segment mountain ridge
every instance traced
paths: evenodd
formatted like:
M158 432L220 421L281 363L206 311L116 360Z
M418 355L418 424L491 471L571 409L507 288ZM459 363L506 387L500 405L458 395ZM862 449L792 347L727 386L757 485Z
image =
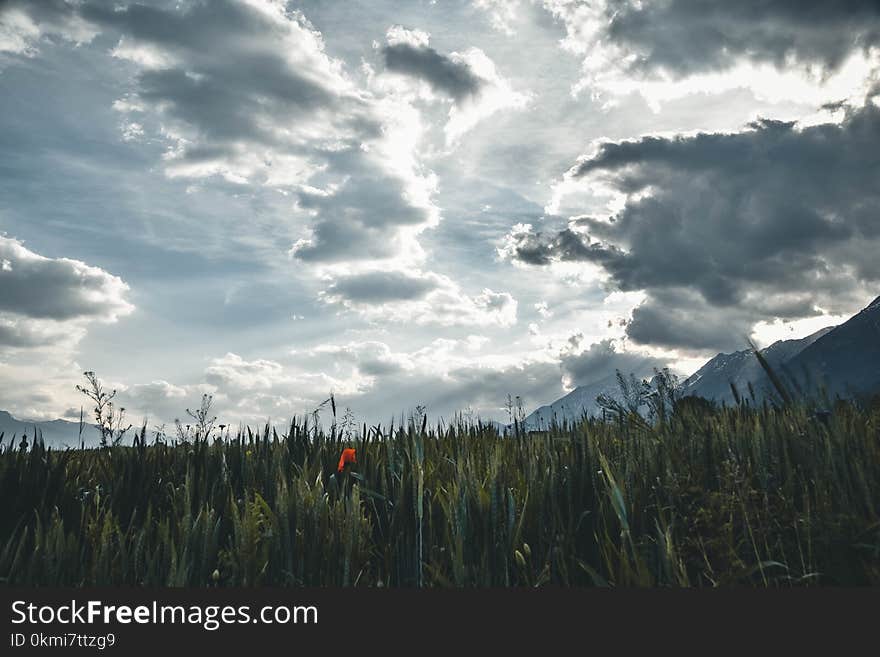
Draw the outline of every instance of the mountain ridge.
M8 445L10 440L14 440L17 444L24 435L29 443L33 441L35 432L42 437L45 444L54 448L79 447L80 433L80 423L60 419L41 421L20 420L6 410L0 410L0 433L4 434L3 443ZM87 446L97 446L100 441L96 426L91 424L84 424L82 432L82 441Z
M731 385L736 389L738 394L744 397L754 392L757 398L772 393L772 384L751 348L735 352L718 354L680 384L678 391L680 396L696 396L722 403L734 403L735 399ZM777 341L759 351L773 369L784 368L788 362L814 343L832 331L836 327L826 327L803 338Z
M826 327L802 338L777 341L759 351L774 370L780 374L784 384L799 392L812 395L825 394L829 396L856 397L880 393L880 295L862 310L840 325ZM751 348L729 353L719 353L681 383L677 395L701 397L717 403L736 403L731 383L741 397L748 398L753 394L758 401L776 395L773 385ZM585 414L596 415L600 409L595 398L600 394L618 395L616 373L594 383L577 387L559 399L536 409L524 420L527 428L538 429L554 421L573 420ZM635 376L648 377L650 372L632 372Z

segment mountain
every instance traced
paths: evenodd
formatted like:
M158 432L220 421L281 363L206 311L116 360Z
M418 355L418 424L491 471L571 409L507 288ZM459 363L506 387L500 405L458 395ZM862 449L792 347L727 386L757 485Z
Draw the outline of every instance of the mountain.
M769 363L794 392L802 391L813 394L823 391L830 396L854 397L880 393L880 296L863 310L839 326L826 328L800 340L779 341L761 351ZM730 386L732 381L742 396L747 396L749 381L759 399L771 393L773 387L750 349L729 354L719 354L684 382L679 391L681 396L698 396L717 401L730 403L734 401Z
M615 394L618 390L616 372L598 381L585 385L579 386L566 395L548 405L541 406L525 418L524 425L531 430L538 430L548 427L554 422L571 421L585 414L592 415L602 412L595 400L601 394Z
M858 314L839 326L824 328L804 338L779 341L761 350L761 354L795 393L799 390L814 394L822 390L831 396L854 397L880 393L880 296ZM721 403L734 403L731 382L742 396L748 398L750 382L757 399L773 394L772 385L752 350L747 349L715 356L679 386L678 397L697 396ZM615 372L600 380L577 388L555 402L537 409L525 419L526 427L533 430L548 426L554 421L573 420L584 414L595 415L602 412L595 399L600 394L620 396ZM650 372L636 372L636 376L647 376Z
M858 314L813 342L786 363L789 375L812 389L823 388L832 396L855 397L880 393L880 296Z
M716 355L695 373L686 379L679 388L679 396L697 396L718 402L735 403L731 385L735 386L740 395L744 397L748 397L750 382L756 395L761 398L772 390L772 384L751 349ZM778 341L760 351L774 369L783 370L789 361L815 342L832 331L834 327L828 327L801 339Z
M8 446L13 438L16 445L20 442L22 435L27 435L28 444L32 442L36 431L41 434L46 445L55 448L78 447L80 439L79 435L80 427L78 422L71 422L63 420L41 421L24 421L17 419L6 411L0 411L0 433L4 433L3 445ZM87 447L93 447L98 445L100 441L97 429L94 425L86 424L83 428L82 439Z

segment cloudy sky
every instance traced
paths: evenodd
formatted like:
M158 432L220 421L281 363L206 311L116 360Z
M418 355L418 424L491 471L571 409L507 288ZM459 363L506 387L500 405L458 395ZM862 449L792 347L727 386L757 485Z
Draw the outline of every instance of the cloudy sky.
M874 0L595 0L350 1L286 3L277 0L6 2L0 7L0 407L22 418L78 417L81 400L73 387L88 368L116 388L134 420L171 421L209 391L222 421L279 420L314 409L331 391L361 419L382 421L423 403L434 416L464 409L502 420L506 395L521 395L528 410L635 361L668 364L687 374L717 352L743 348L748 335L764 344L840 322L880 293L880 5Z

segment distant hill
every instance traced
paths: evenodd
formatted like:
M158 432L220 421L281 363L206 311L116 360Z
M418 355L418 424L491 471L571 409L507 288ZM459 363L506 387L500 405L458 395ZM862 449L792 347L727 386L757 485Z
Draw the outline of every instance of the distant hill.
M761 350L762 355L792 390L813 393L823 390L832 396L855 397L880 393L880 296L862 311L840 326L824 328L804 338L779 341ZM758 400L774 394L772 385L752 349L718 354L680 384L678 396L696 396L722 403L735 403L731 383L743 398L749 397L749 384ZM596 415L602 412L595 399L602 393L615 397L619 394L616 372L599 380L579 387L553 403L539 407L525 419L526 427L533 430L548 426L554 421L572 420L585 415ZM632 372L638 377L651 377L651 371Z
M734 399L731 383L743 397L749 396L749 383L758 398L762 398L772 391L772 385L752 350L747 349L727 354L723 353L717 355L681 384L679 391L680 396L698 396L718 402L734 403ZM772 367L781 371L789 361L814 342L832 331L834 327L828 327L801 339L778 341L760 351Z
M62 420L42 421L25 421L17 419L6 411L0 411L0 432L4 433L3 444L7 446L14 437L15 444L19 443L22 435L26 435L29 443L33 441L35 431L41 435L46 445L61 449L68 447L79 447L79 423ZM97 428L93 425L88 424L83 427L82 439L87 447L93 447L101 443Z
M595 415L602 412L595 399L601 394L615 395L618 390L618 384L615 372L591 384L579 386L563 397L548 405L541 406L525 418L524 425L531 430L539 430L550 426L555 422L570 421L586 415Z
M823 390L831 396L852 397L868 395L880 392L880 296L858 314L839 326L826 328L800 340L779 341L761 351L769 363L794 392L801 391L813 393ZM683 383L680 390L682 396L699 396L719 402L733 402L732 382L742 396L747 396L749 382L759 399L773 393L771 384L751 350L744 350L730 354L718 354Z
M814 341L785 363L788 373L798 381L814 388L818 386L824 387L831 395L846 397L871 395L880 392L880 296L857 315Z

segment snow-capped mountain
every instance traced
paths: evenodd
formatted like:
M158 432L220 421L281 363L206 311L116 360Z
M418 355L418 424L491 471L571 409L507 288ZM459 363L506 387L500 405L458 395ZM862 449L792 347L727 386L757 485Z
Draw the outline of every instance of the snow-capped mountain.
M595 399L601 394L615 395L619 388L615 372L602 379L586 385L579 386L563 397L548 405L541 406L525 418L524 424L528 430L538 430L548 427L555 422L570 421L586 415L595 415L602 412Z
M823 392L830 396L853 397L880 393L880 296L862 311L839 326L823 329L803 339L780 341L766 348L761 352L793 393L804 392L811 394ZM732 382L742 396L747 396L750 382L758 400L772 393L772 385L750 349L730 354L719 354L684 382L680 390L681 396L691 395L728 403L733 401Z
M880 393L880 296L858 314L839 326L824 328L804 338L779 341L761 350L762 354L795 395L799 391L810 393L823 391L831 396L852 397ZM734 403L731 383L743 398L749 398L749 385L758 400L774 393L772 385L753 352L747 349L730 353L717 354L695 373L683 381L678 390L678 396L698 396L721 403ZM526 427L533 430L548 426L554 421L573 420L585 414L596 415L602 411L595 400L601 393L615 397L619 395L616 373L609 373L606 377L588 385L580 386L555 402L540 407L525 419ZM633 373L642 377L651 376L649 371Z
M679 396L698 396L718 402L734 403L732 384L741 396L749 397L749 384L759 399L771 391L771 383L752 350L747 349L727 354L723 353L717 355L681 384L679 391ZM778 341L760 351L770 365L775 368L781 368L794 357L817 340L832 331L834 327L828 327L801 339Z

